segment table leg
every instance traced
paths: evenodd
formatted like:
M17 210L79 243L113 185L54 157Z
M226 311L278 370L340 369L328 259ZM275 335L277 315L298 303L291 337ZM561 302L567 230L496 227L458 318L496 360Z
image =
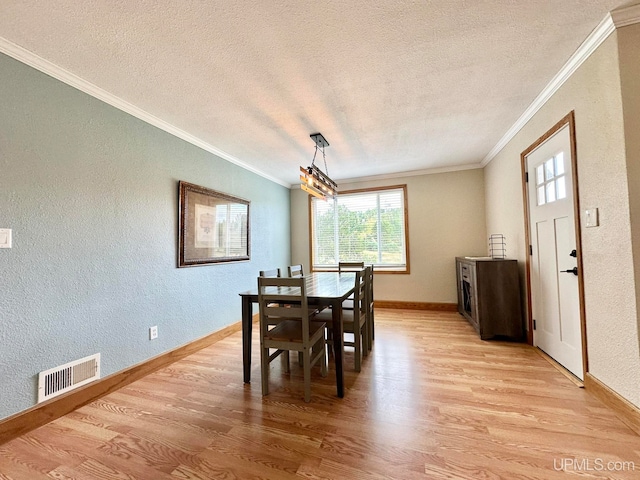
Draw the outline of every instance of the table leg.
M337 396L343 399L344 395L343 363L343 337L342 304L341 300L332 303L333 344L336 372Z
M246 296L242 296L242 328L243 350L243 363L244 383L250 383L251 369L251 359L252 337L252 315L253 317L252 309L253 303L250 297Z

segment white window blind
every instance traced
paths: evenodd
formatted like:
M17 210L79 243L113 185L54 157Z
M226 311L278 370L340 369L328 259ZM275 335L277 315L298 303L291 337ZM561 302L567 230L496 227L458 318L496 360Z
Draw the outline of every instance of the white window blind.
M337 268L338 262L355 261L363 261L367 264L373 264L378 269L405 271L407 266L405 219L405 208L404 187L355 193L343 193L332 200L324 201L312 198L312 237L313 269Z

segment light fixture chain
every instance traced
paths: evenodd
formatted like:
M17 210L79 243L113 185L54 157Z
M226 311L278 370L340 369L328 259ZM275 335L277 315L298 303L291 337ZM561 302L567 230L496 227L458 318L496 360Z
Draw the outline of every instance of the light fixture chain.
M323 144L322 151L325 168L325 172L328 178L329 174L327 164L326 162L325 149L324 145ZM317 146L316 147L317 149Z

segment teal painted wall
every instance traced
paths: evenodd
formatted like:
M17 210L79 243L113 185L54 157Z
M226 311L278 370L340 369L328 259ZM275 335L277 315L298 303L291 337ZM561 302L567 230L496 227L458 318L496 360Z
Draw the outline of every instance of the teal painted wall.
M0 397L0 420L36 404L38 372L100 351L104 377L241 320L240 292L254 286L258 270L288 265L290 258L290 199L289 190L194 146L6 56L0 54L0 228L13 228L13 249L0 249L0 378L4 381ZM179 179L251 200L251 260L247 262L177 269L178 189ZM160 338L148 341L148 328L157 324Z

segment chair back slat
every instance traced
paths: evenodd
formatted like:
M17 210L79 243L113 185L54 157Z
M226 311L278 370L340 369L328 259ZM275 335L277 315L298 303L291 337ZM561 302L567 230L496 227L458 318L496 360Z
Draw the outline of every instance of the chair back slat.
M304 316L302 307L282 306L267 305L265 314L270 317L274 317L294 319L301 318Z
M290 265L288 268L288 273L289 277L299 277L304 276L303 268L302 264L297 264L299 265Z
M338 271L341 272L348 272L362 270L364 267L364 262L339 262L338 265Z

